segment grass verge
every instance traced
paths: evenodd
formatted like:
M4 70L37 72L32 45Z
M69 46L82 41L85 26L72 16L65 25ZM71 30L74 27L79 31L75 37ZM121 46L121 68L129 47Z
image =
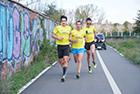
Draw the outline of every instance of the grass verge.
M115 39L113 40L112 38L111 40L107 40L107 44L111 46L116 49L119 53L123 54L124 56L125 57L129 60L135 64L139 65L140 67L140 39L123 39L125 40L119 39Z
M31 62L31 65L27 67L23 66L19 72L14 74L9 78L8 77L5 79L0 81L0 94L14 94L18 93L18 90L24 86L26 84L32 79L36 77L39 73L47 67L51 65L54 62L58 60L57 55L57 49L55 45L55 43L52 43L48 41L50 40L45 40L45 42L43 44L40 48L39 54L35 55L34 62Z

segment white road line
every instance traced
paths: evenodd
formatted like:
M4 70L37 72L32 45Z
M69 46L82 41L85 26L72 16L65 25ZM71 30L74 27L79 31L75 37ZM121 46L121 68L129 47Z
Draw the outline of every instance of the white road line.
M97 55L101 65L106 76L111 87L114 93L115 94L122 94L114 80L107 68L105 64L104 63L104 62L101 57L98 51L96 50Z

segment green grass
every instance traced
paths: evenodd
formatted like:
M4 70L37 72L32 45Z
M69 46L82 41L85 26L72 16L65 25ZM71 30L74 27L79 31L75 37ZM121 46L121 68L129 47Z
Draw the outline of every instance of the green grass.
M55 45L55 43L52 43L48 41L50 40L45 40L45 41L42 46L41 45L40 51L36 56L35 54L34 62L31 62L31 65L27 67L25 67L23 66L21 70L17 73L14 73L9 79L8 77L4 80L0 81L0 94L14 94L18 93L18 90L24 86L26 84L32 79L36 77L39 73L47 67L51 65L54 62L58 60L57 55L57 49ZM50 45L51 44L53 45Z
M123 39L125 40L121 39L117 39L113 40L107 40L107 44L111 46L117 50L118 52L123 54L124 56L125 57L129 60L135 64L140 65L140 39Z

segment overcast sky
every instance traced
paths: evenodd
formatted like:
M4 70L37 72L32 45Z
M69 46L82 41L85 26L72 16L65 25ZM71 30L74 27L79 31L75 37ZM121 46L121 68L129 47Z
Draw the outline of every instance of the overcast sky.
M61 7L65 9L74 9L79 6L82 5L89 4L93 4L97 6L99 6L97 7L104 10L106 15L106 19L107 19L113 23L121 23L121 24L125 22L125 21L134 22L134 20L133 20L137 15L137 11L140 10L140 0L56 0L57 2L58 7Z
M126 21L133 23L135 22L134 18L136 18L138 10L140 10L140 0L56 0L56 1L56 3L58 8L62 8L67 10L70 9L77 9L75 8L81 5L92 4L93 4L97 6L98 6L99 9L103 9L105 12L106 19L110 22L114 23L118 23L122 24ZM51 3L51 2L55 1L55 0L41 0L44 4L44 2Z

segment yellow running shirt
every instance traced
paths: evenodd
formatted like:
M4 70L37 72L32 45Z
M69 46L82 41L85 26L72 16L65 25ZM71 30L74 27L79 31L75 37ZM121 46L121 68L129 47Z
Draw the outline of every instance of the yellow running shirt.
M94 37L95 27L93 26L88 27L90 28L84 27L83 29L85 32L88 31L87 36L87 43L94 41Z
M72 47L73 48L77 49L82 48L84 48L84 41L83 40L85 36L87 36L85 31L82 30L78 31L75 29L72 31L71 30L72 37L74 41L77 37L78 41L79 42L73 42Z
M70 41L69 43L69 35L71 32L71 27L70 26L66 26L64 27L61 25L57 26L53 31L56 35L58 37L63 37L63 39L62 40L58 40L57 38L56 43L56 44L61 45L69 45Z

